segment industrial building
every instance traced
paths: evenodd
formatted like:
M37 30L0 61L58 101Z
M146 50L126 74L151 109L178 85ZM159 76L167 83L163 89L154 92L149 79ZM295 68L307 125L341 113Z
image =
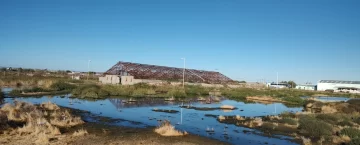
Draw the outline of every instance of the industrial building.
M161 66L152 65L135 63L127 62L122 62L120 61L104 73L105 76L99 78L99 81L105 84L115 84L132 85L138 83L145 83L156 84L165 82L169 81L174 82L182 82L183 78L183 74L184 68L180 68ZM190 69L185 69L185 82L194 83L219 84L223 84L235 82L233 80L218 72L213 71L209 71Z
M308 84L302 84L304 85L299 84L301 85L296 85L295 89L296 87L296 89L305 90L310 90L314 91L317 90L317 86L316 85Z
M348 81L330 80L321 80L318 82L317 89L319 91L330 91L339 92L356 93L360 93L360 81Z

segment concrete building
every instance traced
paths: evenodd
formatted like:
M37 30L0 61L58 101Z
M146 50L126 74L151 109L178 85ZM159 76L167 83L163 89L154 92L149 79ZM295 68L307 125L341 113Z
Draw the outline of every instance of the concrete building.
M310 90L314 91L317 90L317 86L315 85L309 84L305 84L301 85L302 84L298 85L295 87L296 89L305 90Z
M360 93L360 81L348 81L330 80L321 80L318 82L317 89L319 91L330 91L339 92L356 93Z
M170 82L182 82L183 76L184 68L177 68L173 67L159 66L143 64L127 62L122 62L120 61L103 74L106 76L99 77L99 81L105 84L113 84L132 85L138 83L160 84ZM214 84L225 84L235 82L219 72L209 71L190 69L185 69L185 82L191 83Z

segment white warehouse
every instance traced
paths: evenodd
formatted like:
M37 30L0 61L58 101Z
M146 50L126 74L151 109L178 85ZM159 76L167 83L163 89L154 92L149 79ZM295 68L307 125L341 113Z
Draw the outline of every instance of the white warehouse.
M360 81L347 81L329 80L321 80L318 82L317 89L319 91L328 91L341 92L356 93L360 93Z

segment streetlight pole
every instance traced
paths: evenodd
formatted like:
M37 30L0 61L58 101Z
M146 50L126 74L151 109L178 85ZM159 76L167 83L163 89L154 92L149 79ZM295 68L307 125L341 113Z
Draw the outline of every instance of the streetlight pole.
M180 58L184 60L183 74L183 88L185 88L185 80L184 82L185 78L185 73L186 65L185 67L186 63L186 58Z
M90 64L91 60L88 60L88 71L87 80L88 80L90 73Z
M183 74L183 87L185 91L185 74L186 64L185 66L186 62L186 58L180 58L184 60ZM180 124L182 124L183 116L183 108L181 107L180 111L181 109L181 115L180 118L181 116L181 120Z

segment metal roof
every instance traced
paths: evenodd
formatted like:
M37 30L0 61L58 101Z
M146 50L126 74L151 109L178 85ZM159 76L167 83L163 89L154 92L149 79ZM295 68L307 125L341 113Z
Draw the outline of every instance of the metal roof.
M129 75L134 76L135 79L145 79L168 80L175 80L179 81L183 79L183 68L179 68L163 66L150 65L146 64L133 63L129 62L124 62L120 61L107 71L103 74L118 75ZM213 71L209 71L190 69L185 69L185 81L189 82L206 83L224 83L233 82L233 80L218 72Z
M348 81L334 80L320 80L319 83L330 83L345 84L360 84L360 81Z

